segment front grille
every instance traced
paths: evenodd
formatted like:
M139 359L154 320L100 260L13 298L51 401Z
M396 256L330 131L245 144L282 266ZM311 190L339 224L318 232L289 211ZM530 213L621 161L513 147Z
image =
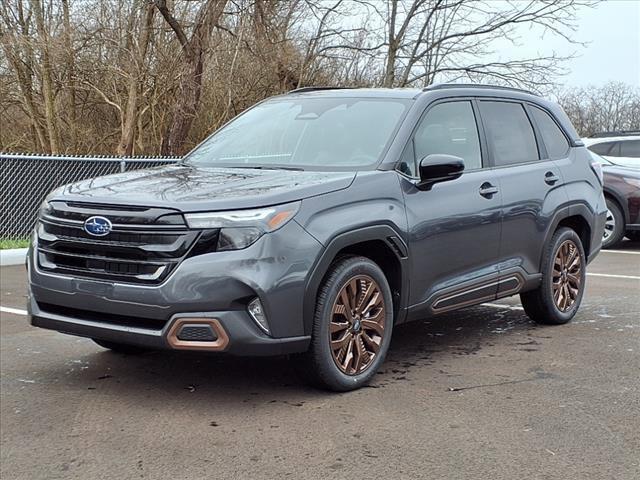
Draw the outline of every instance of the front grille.
M179 212L170 209L133 207L128 210L121 206L90 204L78 204L56 201L50 203L50 207L39 219L37 230L38 234L38 262L41 269L75 277L98 278L104 280L143 284L157 284L163 281L189 253L200 232L189 230ZM93 216L104 216L112 222L113 227L110 233L100 237L91 235L84 230L84 221Z

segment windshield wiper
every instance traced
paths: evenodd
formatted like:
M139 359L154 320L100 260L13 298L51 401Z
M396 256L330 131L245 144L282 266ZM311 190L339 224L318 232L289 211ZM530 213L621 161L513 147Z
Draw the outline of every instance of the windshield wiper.
M247 168L251 169L272 170L281 170L300 171L304 171L304 169L300 167L296 167L284 165L261 165L249 166L237 165L236 168Z

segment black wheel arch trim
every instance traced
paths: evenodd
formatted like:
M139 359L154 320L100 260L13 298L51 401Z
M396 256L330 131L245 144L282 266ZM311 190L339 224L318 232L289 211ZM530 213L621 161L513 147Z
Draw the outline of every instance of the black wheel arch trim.
M626 224L630 222L630 214L628 206L628 202L624 200L623 196L618 192L615 189L609 188L605 186L603 190L604 190L605 197L608 196L612 197L617 203L619 207L620 207L624 217L625 223Z
M392 226L383 224L366 226L338 234L330 240L316 260L306 280L303 307L304 333L311 334L317 296L321 283L338 253L342 250L356 244L369 241L383 241L395 255L400 265L400 277L401 281L399 305L393 307L397 314L394 323L402 323L405 317L409 291L409 284L408 247L400 234Z
M588 206L582 203L575 203L562 207L556 211L545 235L544 241L541 246L543 249L548 243L557 229L559 224L564 220L571 217L581 217L589 227L591 231L589 240L590 250L589 252L585 247L585 253L588 263L592 256L599 251L599 247L594 247L593 241L594 239L594 224L588 220L594 217L594 212L591 212ZM539 273L542 271L542 266L543 256L541 252L540 257Z

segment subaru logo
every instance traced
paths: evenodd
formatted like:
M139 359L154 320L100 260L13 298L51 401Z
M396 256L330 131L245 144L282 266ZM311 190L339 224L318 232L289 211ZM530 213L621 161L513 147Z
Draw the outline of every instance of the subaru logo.
M101 216L92 216L85 221L84 225L84 229L88 234L96 236L104 236L110 233L112 229L112 225L110 221L106 218Z

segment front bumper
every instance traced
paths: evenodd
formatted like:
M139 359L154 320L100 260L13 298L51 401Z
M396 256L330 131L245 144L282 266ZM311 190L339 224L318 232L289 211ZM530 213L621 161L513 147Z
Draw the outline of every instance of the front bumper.
M170 332L175 324L183 319L203 319L208 318L218 320L229 341L220 349L212 344L212 348L202 347L202 341L190 348L186 345L179 349L221 352L245 356L256 356L279 355L306 351L310 340L309 336L290 337L277 339L269 337L261 333L241 311L216 312L192 312L185 314L176 314L160 329L147 328L107 323L92 316L89 311L84 318L43 311L39 308L37 303L31 297L29 305L30 322L34 326L53 330L67 334L133 345L157 350L178 348L168 340Z
M32 325L74 335L158 349L183 348L170 341L171 328L183 318L215 319L229 338L224 347L207 349L239 355L274 355L306 351L310 340L310 332L305 332L303 317L304 284L313 264L323 247L294 221L277 231L264 236L253 245L243 250L205 254L184 260L162 284L155 286L143 286L58 275L39 270L33 254L28 257L29 283L29 312ZM269 323L270 335L263 333L246 311L247 302L256 297L260 298Z

